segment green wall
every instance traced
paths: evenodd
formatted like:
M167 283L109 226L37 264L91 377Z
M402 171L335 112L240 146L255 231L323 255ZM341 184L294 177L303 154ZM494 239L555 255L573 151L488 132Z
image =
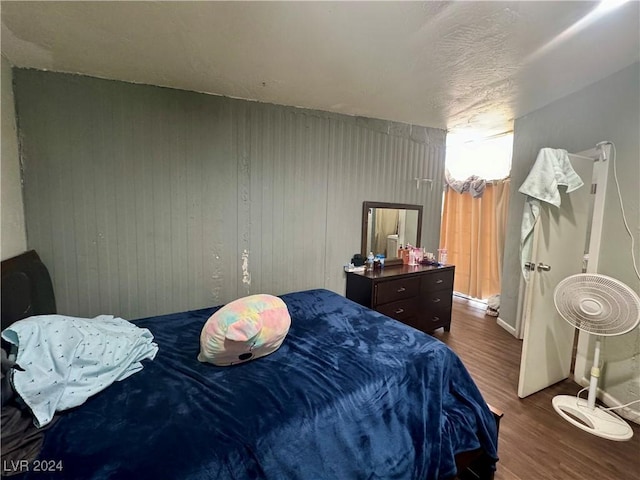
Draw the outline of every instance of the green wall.
M51 270L60 312L85 316L107 313L132 318L219 304L250 293L283 293L311 288L326 288L341 293L346 289L342 267L360 247L362 201L367 200L421 204L425 207L422 244L435 252L439 237L445 136L443 130L226 98L184 91L64 74L18 69L14 71L18 123L21 135L27 236L28 246L37 250ZM435 186L416 188L414 177L434 178Z
M617 147L616 167L627 220L631 231L635 237L635 258L640 261L640 64L636 63L611 76L515 121L512 175L512 188L503 274L500 319L515 327L520 268L519 263L519 234L525 196L517 192L534 162L538 151L543 147L562 148L574 153L594 148L599 141L613 141ZM624 226L611 162L609 169L602 242L598 269L600 273L616 278L640 293L640 281L633 270L631 256L631 242ZM640 397L640 329L636 328L633 332L622 336L606 338L603 348L603 357L606 363L599 386L625 404ZM590 344L583 338L577 357L590 356L586 360L587 370L576 372L577 379L588 378L594 339ZM640 421L640 409L635 404L636 418Z

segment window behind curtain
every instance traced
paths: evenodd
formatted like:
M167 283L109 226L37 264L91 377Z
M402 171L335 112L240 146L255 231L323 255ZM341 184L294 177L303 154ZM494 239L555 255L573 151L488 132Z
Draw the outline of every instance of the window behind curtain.
M502 264L509 197L509 180L512 152L513 134L506 134L479 141L465 142L453 135L447 137L446 167L451 177L456 180L465 180L473 175L488 181L483 195L478 198L472 198L469 192L458 193L451 188L447 188L443 204L443 214L440 241L440 248L448 248L448 263L456 265L456 273L453 290L468 297L486 299L492 295L500 293Z
M471 176L477 176L486 180L494 180L507 178L510 174L513 143L513 134L509 133L482 140L466 141L453 133L447 136L446 156L445 165L452 177L457 180L464 180Z

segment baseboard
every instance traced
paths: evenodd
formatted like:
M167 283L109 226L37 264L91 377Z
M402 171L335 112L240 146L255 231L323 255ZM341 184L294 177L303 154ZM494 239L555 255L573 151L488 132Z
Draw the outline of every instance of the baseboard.
M509 333L515 337L517 338L516 331L515 327L512 326L508 324L499 317L497 317L497 321L496 319L497 324L507 331Z
M640 411L634 409L630 406L614 410L613 412L622 417L636 424L640 424ZM607 405L613 407L624 404L608 393L598 388L597 391L597 398ZM579 381L577 383L584 387L589 387L590 381L584 377ZM584 398L586 398L586 391L584 394ZM640 404L633 404L636 406Z

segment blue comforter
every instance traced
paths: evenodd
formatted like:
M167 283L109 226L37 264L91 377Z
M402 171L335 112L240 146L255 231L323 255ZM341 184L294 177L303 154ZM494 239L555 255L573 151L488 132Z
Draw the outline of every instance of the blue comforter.
M215 308L144 319L135 323L152 332L159 347L158 355L140 373L115 384L75 409L62 413L58 422L47 432L40 459L52 460L50 477L70 479L337 479L435 479L455 476L454 454L480 447L495 458L497 437L494 419L461 361L446 345L431 337L326 290L313 290L281 296L291 313L292 327L280 350L266 357L233 367L218 367L197 362L200 330ZM30 471L26 478L48 476Z

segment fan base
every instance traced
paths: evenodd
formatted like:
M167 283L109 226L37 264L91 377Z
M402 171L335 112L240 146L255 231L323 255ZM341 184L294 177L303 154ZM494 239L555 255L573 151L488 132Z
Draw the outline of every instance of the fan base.
M558 395L553 398L552 403L555 410L559 414L566 420L584 431L603 438L616 441L626 441L633 437L633 430L625 421L615 414L597 407L590 409L585 400L569 395Z

